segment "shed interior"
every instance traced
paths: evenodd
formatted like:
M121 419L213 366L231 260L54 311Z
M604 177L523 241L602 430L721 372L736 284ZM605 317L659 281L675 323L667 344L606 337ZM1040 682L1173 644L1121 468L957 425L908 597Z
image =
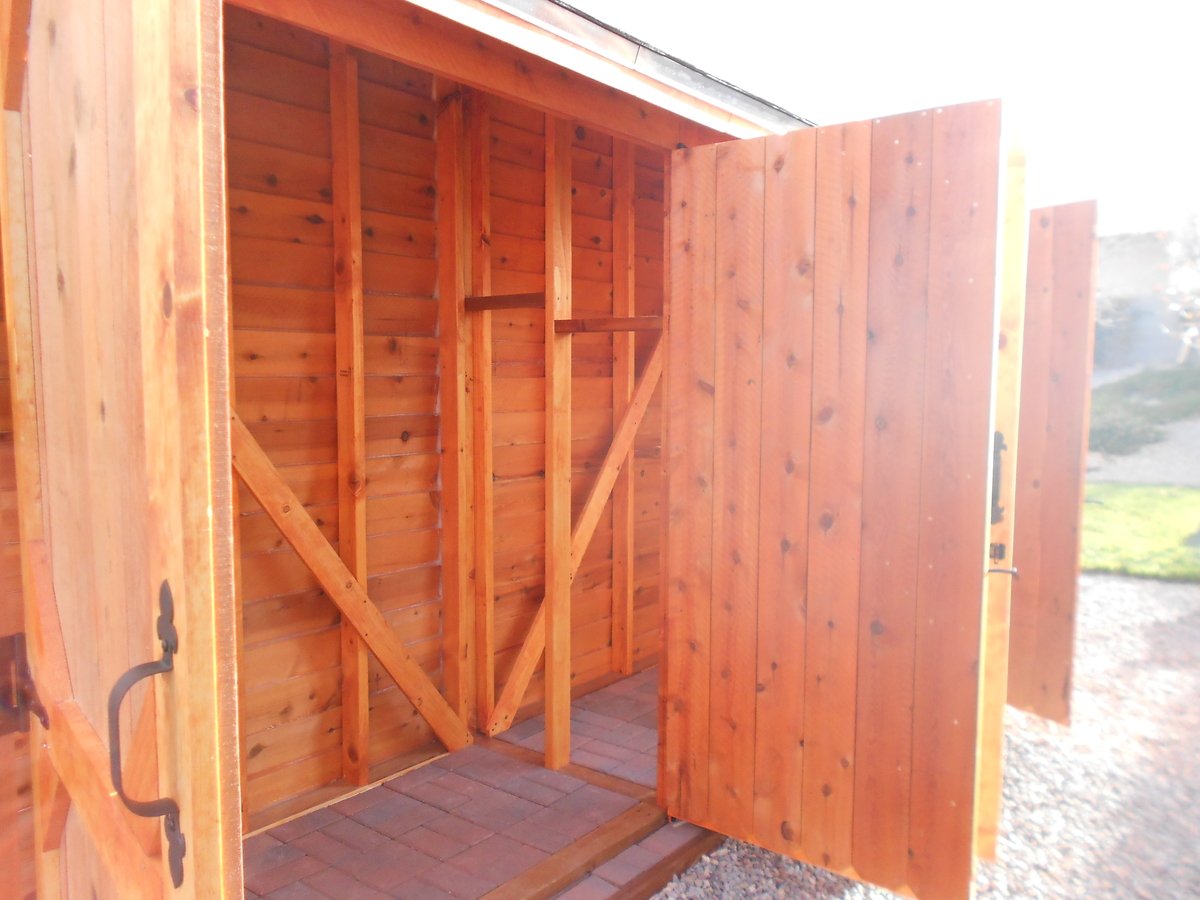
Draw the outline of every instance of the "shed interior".
M478 730L493 732L543 709L545 681L539 661L524 693L505 692L545 595L547 447L546 397L547 115L520 102L465 86L249 10L226 6L224 40L233 408L350 571L360 571L369 596L430 679ZM429 724L374 656L365 653L312 572L242 481L235 504L244 823L254 831L445 752ZM569 244L571 318L618 331L576 332L570 348L570 481L572 522L577 520L605 463L614 435L659 337L664 293L665 150L619 138L591 123L554 122L569 131L570 216L558 236ZM659 654L662 439L661 388L656 387L571 584L570 681L579 695L652 665ZM361 358L361 408L346 398L344 359ZM457 278L469 298L460 326L446 309ZM498 701L511 710L502 724L489 728ZM365 459L365 479L357 476L355 453Z

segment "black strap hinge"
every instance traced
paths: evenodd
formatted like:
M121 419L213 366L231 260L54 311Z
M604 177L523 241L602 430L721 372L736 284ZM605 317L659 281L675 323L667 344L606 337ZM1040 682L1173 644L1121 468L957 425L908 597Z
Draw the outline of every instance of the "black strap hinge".
M46 711L38 696L31 674L28 662L25 634L20 632L0 638L0 735L30 732L30 714L37 718L44 728L50 728Z

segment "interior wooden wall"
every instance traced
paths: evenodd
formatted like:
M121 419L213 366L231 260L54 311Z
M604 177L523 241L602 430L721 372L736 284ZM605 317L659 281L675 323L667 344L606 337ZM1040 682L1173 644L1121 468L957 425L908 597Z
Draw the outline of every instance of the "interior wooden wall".
M337 541L337 504L329 42L323 37L234 8L226 8L227 116L235 408L331 541ZM359 75L367 445L368 591L429 674L440 680L443 615L439 481L438 332L434 81L428 74L356 50ZM246 489L238 497L243 618L242 691L247 812L254 818L341 778L341 649L336 609ZM492 313L495 660L497 689L501 688L542 597L544 568L545 448L544 327L540 309ZM519 104L478 93L466 105L467 129L486 116L489 149L471 166L476 188L486 178L491 230L474 252L476 264L490 269L490 293L539 292L544 289L544 115ZM613 138L592 128L575 126L572 164L575 315L613 314L614 216ZM661 415L657 398L640 432L634 462L634 666L646 665L657 656ZM573 360L573 497L579 508L614 431L613 337L577 335ZM613 532L610 503L573 588L573 684L585 685L613 672ZM662 312L665 154L631 147L634 171L632 260L636 314ZM437 748L424 722L387 676L372 662L370 763L378 768ZM544 686L539 672L525 698L526 710L539 709Z
M0 769L0 871L0 882L17 897L33 896L34 888L31 773L29 762L29 734L14 733L0 738L0 756L5 760ZM13 423L7 349L4 295L0 288L0 636L23 631L24 627L14 456Z
M662 454L664 426L663 403L664 388L659 384L636 440L633 473L635 494L634 625L633 650L635 667L655 661L661 648L661 609L660 600L661 548L664 523L661 513L664 477ZM667 192L666 155L659 151L638 147L634 151L635 172L634 225L634 255L635 315L661 315L664 311ZM639 370L652 348L656 335L642 333L636 339Z
M330 539L337 541L336 424L328 41L315 35L229 8L226 19L227 112L234 340L235 408ZM368 482L367 512L369 592L428 673L441 677L438 476L436 247L434 237L433 133L435 114L431 77L363 53L359 65ZM248 809L253 812L341 778L340 631L335 607L244 487L239 494L244 630L243 684ZM428 728L388 676L372 662L370 761L381 764L433 743Z
M492 312L494 394L495 654L497 690L502 688L543 595L544 555L545 378L543 312L537 309ZM491 96L481 105L490 119L490 240L488 244L492 294L504 294L544 290L544 120L540 112ZM614 253L613 137L577 124L572 143L573 313L578 316L613 314ZM613 435L613 336L604 334L581 334L574 336L572 366L572 506L576 516ZM657 594L661 423L657 398L640 431L635 469L635 665L647 664L658 652ZM572 684L585 685L611 672L614 529L610 499L572 588ZM639 148L635 158L635 299L637 315L662 313L664 154ZM525 696L525 709L539 708L545 686L539 669Z

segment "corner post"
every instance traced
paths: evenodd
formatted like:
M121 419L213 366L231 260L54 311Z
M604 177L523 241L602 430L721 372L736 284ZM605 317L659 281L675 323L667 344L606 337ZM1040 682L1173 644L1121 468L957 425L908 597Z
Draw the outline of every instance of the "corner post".
M545 588L547 609L545 663L546 717L545 766L555 770L570 762L571 639L571 334L557 334L554 319L570 317L572 308L571 131L568 123L548 115L546 119L545 277L546 497Z

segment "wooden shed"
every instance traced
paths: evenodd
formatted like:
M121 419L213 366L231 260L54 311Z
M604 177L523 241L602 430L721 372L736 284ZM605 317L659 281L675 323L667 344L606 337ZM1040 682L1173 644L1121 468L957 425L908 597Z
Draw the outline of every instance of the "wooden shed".
M0 785L6 889L46 897L241 896L244 839L500 736L537 717L543 766L590 776L574 711L594 692L654 667L657 757L636 823L581 837L573 868L521 891L552 894L670 816L920 898L968 897L975 855L995 855L1005 700L1066 721L1090 345L1093 204L1026 212L1021 158L1005 145L996 101L819 128L546 0L93 0L4 0L3 348L0 355L0 595L5 717ZM629 773L610 769L603 783L620 793Z

